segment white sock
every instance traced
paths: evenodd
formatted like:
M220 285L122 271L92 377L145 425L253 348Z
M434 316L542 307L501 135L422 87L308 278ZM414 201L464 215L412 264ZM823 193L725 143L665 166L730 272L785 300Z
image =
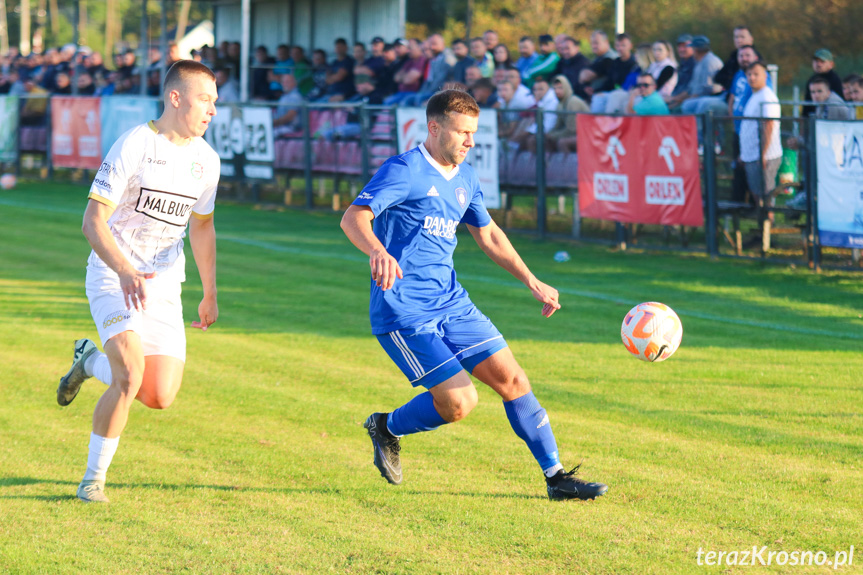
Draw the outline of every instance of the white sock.
M119 437L115 438L105 438L91 433L89 448L89 452L87 470L84 476L84 480L92 480L105 481L107 469L110 465L119 443Z
M547 478L548 477L552 477L559 471L564 469L563 464L559 463L555 465L554 466L544 470L543 471Z
M85 371L90 375L97 378L98 380L107 385L111 385L112 377L111 366L106 354L101 352L97 352L87 359L84 366Z

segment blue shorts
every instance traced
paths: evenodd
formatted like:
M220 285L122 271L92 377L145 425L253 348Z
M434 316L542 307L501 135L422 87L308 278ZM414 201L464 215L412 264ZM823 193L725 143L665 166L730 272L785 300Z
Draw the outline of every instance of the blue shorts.
M465 312L441 317L415 327L400 329L377 337L384 350L402 371L414 387L421 386L429 389L451 377L463 369L471 373L477 365L508 345L503 337L491 321L474 306Z

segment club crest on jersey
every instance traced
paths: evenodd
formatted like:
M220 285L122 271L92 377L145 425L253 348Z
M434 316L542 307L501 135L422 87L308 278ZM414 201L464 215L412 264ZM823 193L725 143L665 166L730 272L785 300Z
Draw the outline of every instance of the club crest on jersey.
M191 175L196 179L201 179L203 175L204 170L203 165L197 162L193 162L191 168Z
M455 191L456 198L461 207L465 207L467 200L467 193L464 188L458 187Z
M175 226L184 227L187 223L196 198L173 193L149 189L141 188L140 195L134 210L154 219Z

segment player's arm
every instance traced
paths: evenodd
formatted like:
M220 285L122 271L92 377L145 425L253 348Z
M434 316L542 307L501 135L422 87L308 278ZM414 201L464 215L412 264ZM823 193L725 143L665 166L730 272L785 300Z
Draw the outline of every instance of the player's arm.
M128 260L119 249L107 223L115 208L105 203L90 198L83 218L82 231L94 251L102 261L118 275L126 304L127 309L146 309L146 280L155 276L154 272L149 274L138 271Z
M470 232L483 251L496 263L526 285L537 300L544 304L542 313L545 317L549 317L561 307L558 301L559 294L556 289L538 280L531 272L518 254L505 234L493 220L488 225L481 227L467 225Z
M396 259L389 254L373 232L371 224L375 216L370 207L361 205L350 205L344 214L340 224L341 228L352 243L361 251L369 257L369 262L372 278L383 291L391 288L397 278L402 279L403 273Z
M201 279L203 291L203 298L198 308L199 322L192 322L192 326L205 330L217 321L218 313L216 279L216 235L213 215L201 216L194 214L189 223L189 235L194 258Z

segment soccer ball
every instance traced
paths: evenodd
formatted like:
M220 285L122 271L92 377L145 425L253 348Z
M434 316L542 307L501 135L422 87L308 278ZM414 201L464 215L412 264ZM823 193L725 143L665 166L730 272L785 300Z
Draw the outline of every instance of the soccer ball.
M13 188L16 184L16 178L14 174L7 173L0 176L0 187L5 190L9 190Z
M658 302L647 302L636 305L626 314L621 327L621 335L624 345L631 354L641 360L651 362L659 362L669 358L678 348L681 342L683 330L679 317L670 307Z

